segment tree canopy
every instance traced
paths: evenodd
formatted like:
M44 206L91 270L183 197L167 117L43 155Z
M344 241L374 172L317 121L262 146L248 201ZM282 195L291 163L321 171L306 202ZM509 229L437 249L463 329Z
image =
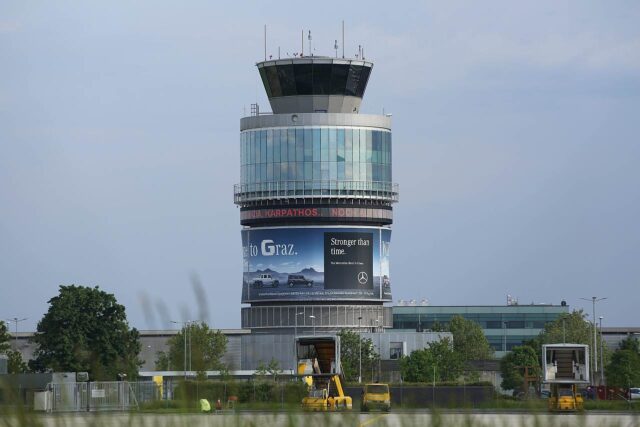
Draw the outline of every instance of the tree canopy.
M368 338L362 338L358 333L344 329L337 334L340 338L340 343L341 349L340 356L343 374L346 380L350 382L357 382L360 368L360 360L362 361L362 373L363 381L367 378L373 382L373 372L377 370L379 355L375 350L372 340ZM360 359L360 350L362 353Z
M210 329L208 325L204 322L193 322L186 325L175 335L169 339L168 344L169 348L168 352L158 352L156 362L156 369L165 370L190 370L203 373L209 370L223 370L225 367L221 360L226 350L227 338L221 331ZM185 341L187 351L185 356Z
M0 321L0 354L6 354L10 349L10 340L11 338L8 332L8 328L5 322L1 320Z
M593 351L593 327L591 322L587 319L588 315L582 310L575 310L570 313L565 313L558 317L555 321L547 323L539 336L534 339L527 342L526 344L534 348L539 360L541 360L541 348L542 344L572 343L573 344L584 344L589 346L590 351ZM602 342L600 334L596 334L596 343L598 352L603 351L603 358L606 364L609 359L609 351L607 345ZM600 364L600 359L597 363Z
M479 360L488 359L492 357L493 351L482 329L478 323L467 319L459 315L454 315L449 322L449 330L452 334L453 338L453 349L461 356L464 361Z
M502 377L501 387L505 390L514 390L523 386L524 382L524 377L525 367L530 367L529 372L532 376L540 373L540 367L538 355L535 349L527 345L514 347L511 352L506 355L501 359L500 366Z
M130 329L127 322L124 306L118 304L114 295L104 292L97 287L71 286L60 286L59 294L48 301L49 309L37 325L37 331L33 339L37 347L34 360L30 362L30 367L37 371L53 370L59 372L89 372L91 378L97 380L113 380L121 373L127 374L129 378L137 376L138 370L142 363L138 358L140 350L139 333L135 328Z
M423 382L430 383L434 381L438 382L447 381L455 381L464 373L464 361L460 353L453 349L453 344L449 338L447 337L440 340L429 344L427 348L413 351L409 356L404 357L401 361L401 370L403 381L412 382Z
M607 384L611 386L622 387L632 387L640 384L640 345L637 339L630 337L621 342L620 348L613 353L605 369Z

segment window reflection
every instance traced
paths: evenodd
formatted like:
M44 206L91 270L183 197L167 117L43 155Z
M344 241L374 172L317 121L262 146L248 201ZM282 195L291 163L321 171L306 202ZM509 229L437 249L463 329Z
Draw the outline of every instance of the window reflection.
M241 173L241 184L253 184L278 181L364 181L391 182L392 177L391 162L391 132L370 129L352 128L320 127L312 128L294 127L296 128L250 130L242 132L240 137ZM330 188L329 182L319 185L317 189Z

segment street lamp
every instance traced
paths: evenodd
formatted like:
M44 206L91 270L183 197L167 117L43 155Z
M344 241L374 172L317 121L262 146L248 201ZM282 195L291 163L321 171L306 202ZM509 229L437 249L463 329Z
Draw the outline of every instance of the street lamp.
M594 296L589 299L587 298L579 298L586 301L592 301L592 310L593 318L592 316L593 322L592 324L593 328L593 352L594 358L593 356L594 376L598 371L598 363L596 330L595 304L600 301L608 299L606 298L608 297L598 298ZM595 377L592 380L595 385Z
M603 334L602 328L602 324L603 316L599 316L600 326L600 357L601 371L600 379L601 385L604 385L604 370L603 351L603 341L602 332Z
M361 383L362 375L362 349L361 328L361 324L362 316L358 316L358 327L359 347L359 370L358 383Z
M186 370L187 364L187 333L189 333L189 326L192 321L188 320L186 321L171 321L171 323L178 324L182 324L184 343L184 362L183 367L184 375L185 381L187 377L187 368ZM190 338L189 340L189 344L191 344Z
M317 318L313 315L311 315L308 317L312 319L312 322L313 334L315 337L315 318Z
M18 348L18 323L28 319L29 318L24 318L20 319L16 317L7 319L8 321L16 323L15 324L15 332L14 336L15 342L15 349L17 352Z
M297 319L299 315L304 315L304 312L297 312L295 316L295 325L294 334L294 338L297 337Z

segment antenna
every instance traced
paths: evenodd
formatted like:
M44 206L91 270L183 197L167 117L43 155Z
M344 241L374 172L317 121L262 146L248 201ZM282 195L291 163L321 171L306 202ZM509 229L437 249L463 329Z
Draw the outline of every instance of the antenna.
M337 58L338 56L338 52L337 54L338 48L338 44L336 39L334 45L335 53L335 57Z
M344 19L342 22L342 58L344 58L344 44L345 46L344 37Z
M304 56L304 31L302 28L301 33L301 57Z
M280 48L280 46L278 46L278 59L281 59Z
M312 43L312 38L310 30L309 29L308 35L309 45L309 49L311 56L313 56Z
M264 59L266 62L267 56L267 26L265 23L264 28Z

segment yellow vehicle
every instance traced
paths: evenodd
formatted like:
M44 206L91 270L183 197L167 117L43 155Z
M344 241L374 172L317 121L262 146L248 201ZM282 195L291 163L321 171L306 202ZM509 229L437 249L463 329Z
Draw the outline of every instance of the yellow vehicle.
M341 382L340 347L339 337L335 336L296 337L296 349L298 373L309 388L309 393L302 401L303 410L316 411L325 411L348 410L352 409L352 398L345 395Z
M584 408L584 402L581 394L577 392L577 388L575 384L566 385L560 384L554 384L551 389L551 395L548 401L548 407L550 411L557 411L561 412L570 411L582 411Z
M391 407L391 398L388 384L373 383L375 384L366 384L363 393L362 397L361 410L365 412L375 408L381 409L385 411L390 411Z
M547 344L542 346L543 370L543 382L550 385L550 396L548 400L548 410L558 412L580 411L584 409L584 399L578 391L578 385L586 385L590 383L589 372L589 353L588 346L580 344Z

